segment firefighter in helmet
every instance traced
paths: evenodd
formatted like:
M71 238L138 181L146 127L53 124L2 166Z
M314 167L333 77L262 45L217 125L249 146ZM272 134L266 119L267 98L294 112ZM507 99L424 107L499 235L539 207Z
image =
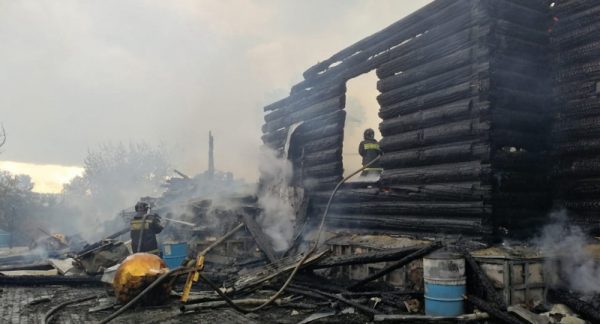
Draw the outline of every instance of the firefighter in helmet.
M135 205L135 215L130 222L130 231L132 243L132 249L134 253L143 252L159 255L158 243L157 240L156 235L162 231L163 227L160 218L157 214L149 214L150 209L148 203L141 201Z
M359 153L362 158L362 165L365 166L369 164L381 154L380 146L378 142L375 138L375 134L373 129L369 128L364 131L364 140L360 142L359 149ZM361 175L366 176L372 174L377 174L381 173L382 169L377 161L368 167L364 169Z

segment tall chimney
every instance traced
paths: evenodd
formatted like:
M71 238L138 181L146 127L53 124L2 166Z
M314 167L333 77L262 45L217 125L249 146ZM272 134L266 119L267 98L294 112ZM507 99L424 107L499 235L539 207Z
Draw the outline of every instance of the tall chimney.
M213 132L209 131L209 141L208 168L208 174L210 178L213 178L214 174L214 146L212 133Z

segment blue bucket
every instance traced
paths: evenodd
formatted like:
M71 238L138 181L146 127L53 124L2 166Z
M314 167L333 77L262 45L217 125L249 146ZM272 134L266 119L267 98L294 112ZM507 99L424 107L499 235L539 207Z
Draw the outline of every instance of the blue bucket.
M184 260L187 256L187 251L188 247L187 243L164 243L161 247L163 258L166 264L170 269L179 267Z
M461 255L447 252L439 252L427 257L423 259L424 280L425 292L425 314L431 316L443 316L452 317L464 314L464 301L463 297L466 291L465 261Z

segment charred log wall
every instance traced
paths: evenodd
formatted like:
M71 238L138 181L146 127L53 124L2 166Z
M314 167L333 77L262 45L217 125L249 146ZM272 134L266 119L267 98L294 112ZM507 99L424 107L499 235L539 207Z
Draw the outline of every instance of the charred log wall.
M600 2L592 0L569 1L561 0L556 2L553 11L555 24L552 29L552 43L555 53L555 78L556 84L555 95L558 112L554 129L555 141L555 150L558 162L554 171L559 205L566 207L575 221L594 231L599 231L598 214L600 210L600 202L598 198L600 194L600 27Z
M293 87L290 96L265 107L264 144L283 153L289 129L296 123L303 122L293 135L294 147L303 153L294 155L295 174L312 196L313 214L319 215L330 191L341 178L343 171L341 150L345 120L345 82L352 78L375 69L379 79L378 83L382 138L381 147L385 154L381 161L384 171L380 180L374 188L343 187L332 207L330 219L334 226L385 230L402 233L459 233L465 235L488 236L501 226L511 231L540 220L549 203L546 176L547 133L550 129L551 111L547 106L549 95L547 9L544 1L502 0L436 0L413 14L339 52L304 72L304 80Z

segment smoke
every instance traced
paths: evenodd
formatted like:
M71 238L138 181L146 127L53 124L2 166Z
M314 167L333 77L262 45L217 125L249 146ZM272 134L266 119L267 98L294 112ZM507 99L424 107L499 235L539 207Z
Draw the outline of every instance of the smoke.
M550 215L552 222L544 227L540 236L533 241L542 251L546 257L544 268L546 274L549 274L549 282L551 286L565 286L570 289L583 294L595 294L600 293L600 265L586 249L586 246L590 243L589 239L580 227L569 223L566 211L565 210L554 212Z
M296 216L294 206L298 196L298 190L289 186L293 175L293 167L289 160L277 157L277 152L266 147L262 147L260 153L260 159L259 170L261 174L261 182L262 186L258 197L258 203L262 210L258 220L263 230L272 240L275 251L281 251L285 250L289 247L293 237L295 220Z

